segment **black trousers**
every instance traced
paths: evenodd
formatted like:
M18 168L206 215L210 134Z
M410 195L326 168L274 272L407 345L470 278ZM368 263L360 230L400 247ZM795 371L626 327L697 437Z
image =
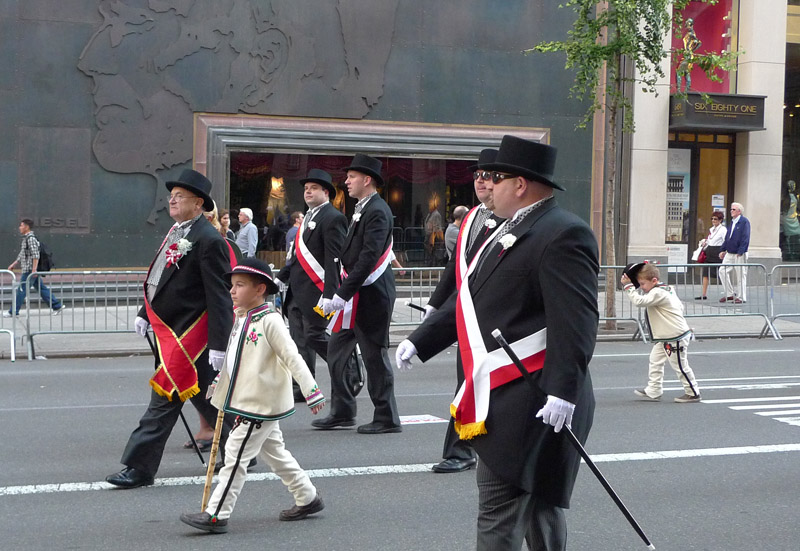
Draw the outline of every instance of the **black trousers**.
M366 373L368 392L375 408L373 422L392 427L401 426L394 394L393 368L389 361L388 348L377 344L357 325L354 329L332 334L328 346L328 365L331 379L330 416L341 419L354 419L356 415L356 400L349 385L346 384L346 374L352 363L352 353L358 343Z
M128 467L140 470L152 476L157 473L163 454L166 443L179 417L183 404L174 394L171 401L151 390L150 402L136 429L131 433L120 462ZM213 428L216 424L217 409L205 398L208 386L216 374L208 364L208 352L204 352L196 362L200 392L190 399L197 410ZM229 414L225 416L221 437L220 450L224 450L224 444L232 425L234 416Z
M467 440L461 440L454 428L455 419L451 416L446 431L442 455L443 459L458 459L463 460L475 458L476 454ZM456 395L464 380L463 369L459 362L457 365L457 380Z
M479 493L479 506L477 544L477 551L520 551L524 539L531 551L564 551L566 547L567 528L563 509L538 499L534 495L508 483L491 471L483 462L479 461L476 476Z
M316 323L305 316L296 300L290 300L287 306L287 317L289 324L290 335L297 346L300 353L311 372L312 376L316 375L315 368L316 354L327 362L329 338L325 330L328 323ZM322 317L318 316L320 320L325 321Z

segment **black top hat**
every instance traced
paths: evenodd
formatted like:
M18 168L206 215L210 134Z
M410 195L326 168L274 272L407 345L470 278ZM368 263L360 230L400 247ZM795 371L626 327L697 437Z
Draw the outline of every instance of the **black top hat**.
M562 186L552 181L557 151L555 147L512 136L507 134L503 138L495 161L488 163L479 168L495 171L505 172L539 182L560 190L566 190Z
M623 269L623 274L627 275L634 287L638 289L640 286L637 278L639 271L649 262L645 261L644 262L634 263L629 264Z
M245 257L229 272L225 273L224 276L228 283L231 283L232 274L248 274L257 276L267 284L267 295L276 294L279 290L277 284L273 281L272 271L269 265L265 262L255 257Z
M346 171L352 170L363 173L372 177L375 179L377 186L383 186L384 182L381 173L382 162L379 160L363 154L356 154L350 166L343 169Z
M499 150L495 149L488 148L481 151L477 163L469 166L468 169L470 171L474 171L480 168L484 168L484 164L493 163L496 159Z
M191 169L185 169L177 180L171 181L167 181L165 185L168 190L172 191L173 187L181 187L193 192L198 196L204 199L203 209L206 211L213 211L214 207L214 202L210 196L212 184L203 174Z
M300 180L300 184L303 185L306 183L311 182L319 184L329 191L329 199L333 200L336 195L336 189L332 182L332 176L327 172L320 169L311 169L306 178Z

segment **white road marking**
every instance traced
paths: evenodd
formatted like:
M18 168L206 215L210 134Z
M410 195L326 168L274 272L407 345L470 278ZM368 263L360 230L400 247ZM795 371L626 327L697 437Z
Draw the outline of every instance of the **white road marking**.
M778 404L765 404L761 404L740 406L729 406L729 409L733 410L742 411L751 410L784 409L788 407L796 407L800 404L788 404L784 403Z
M800 443L767 445L641 452L591 455L594 463L603 463L708 457L713 457L796 452L800 452ZM433 464L387 465L314 469L305 471L312 478L325 478L392 474L429 473ZM107 490L115 488L106 482L73 482L0 487L0 497L25 495ZM155 480L154 486L172 486L205 485L205 476L161 478ZM276 481L280 479L274 473L253 473L247 475L247 481ZM799 424L800 418L795 418ZM215 482L219 481L215 475Z
M796 415L800 415L800 409L791 409L789 410L774 411L758 412L753 412L757 415L762 416L775 416Z
M746 398L724 399L715 399L703 400L703 403L708 404L717 404L740 403L752 403L761 402L780 401L785 400L789 401L794 400L800 400L800 395L796 396L778 396L768 397Z
M751 349L745 350L696 350L692 349L692 356L699 355L739 354L758 353L783 353L796 352L792 349L773 349L755 350ZM598 354L593 354L592 358L604 358L627 357L647 357L651 354L648 352L644 352L640 353L620 353Z
M449 421L445 419L428 414L421 414L419 415L415 415L399 416L402 425L416 425L420 424L443 423L448 423Z

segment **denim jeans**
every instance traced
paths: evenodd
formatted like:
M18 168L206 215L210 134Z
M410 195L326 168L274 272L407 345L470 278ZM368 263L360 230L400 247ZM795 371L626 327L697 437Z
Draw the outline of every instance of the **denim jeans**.
M60 300L53 295L48 287L44 283L41 277L35 276L31 282L31 289L38 289L42 300L46 303L54 310L59 310L62 306ZM16 310L15 314L18 314L25 301L26 293L26 281L32 272L22 272L19 285L16 295Z

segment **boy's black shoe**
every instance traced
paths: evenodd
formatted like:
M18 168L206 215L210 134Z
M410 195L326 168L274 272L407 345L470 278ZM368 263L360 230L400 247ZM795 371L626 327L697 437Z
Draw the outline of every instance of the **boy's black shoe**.
M279 518L282 520L302 520L308 516L321 511L326 507L318 493L317 495L311 503L302 506L296 505L290 509L282 510Z
M228 519L224 518L219 518L213 517L205 512L200 513L183 513L180 521L194 528L215 534L223 534L228 531Z

